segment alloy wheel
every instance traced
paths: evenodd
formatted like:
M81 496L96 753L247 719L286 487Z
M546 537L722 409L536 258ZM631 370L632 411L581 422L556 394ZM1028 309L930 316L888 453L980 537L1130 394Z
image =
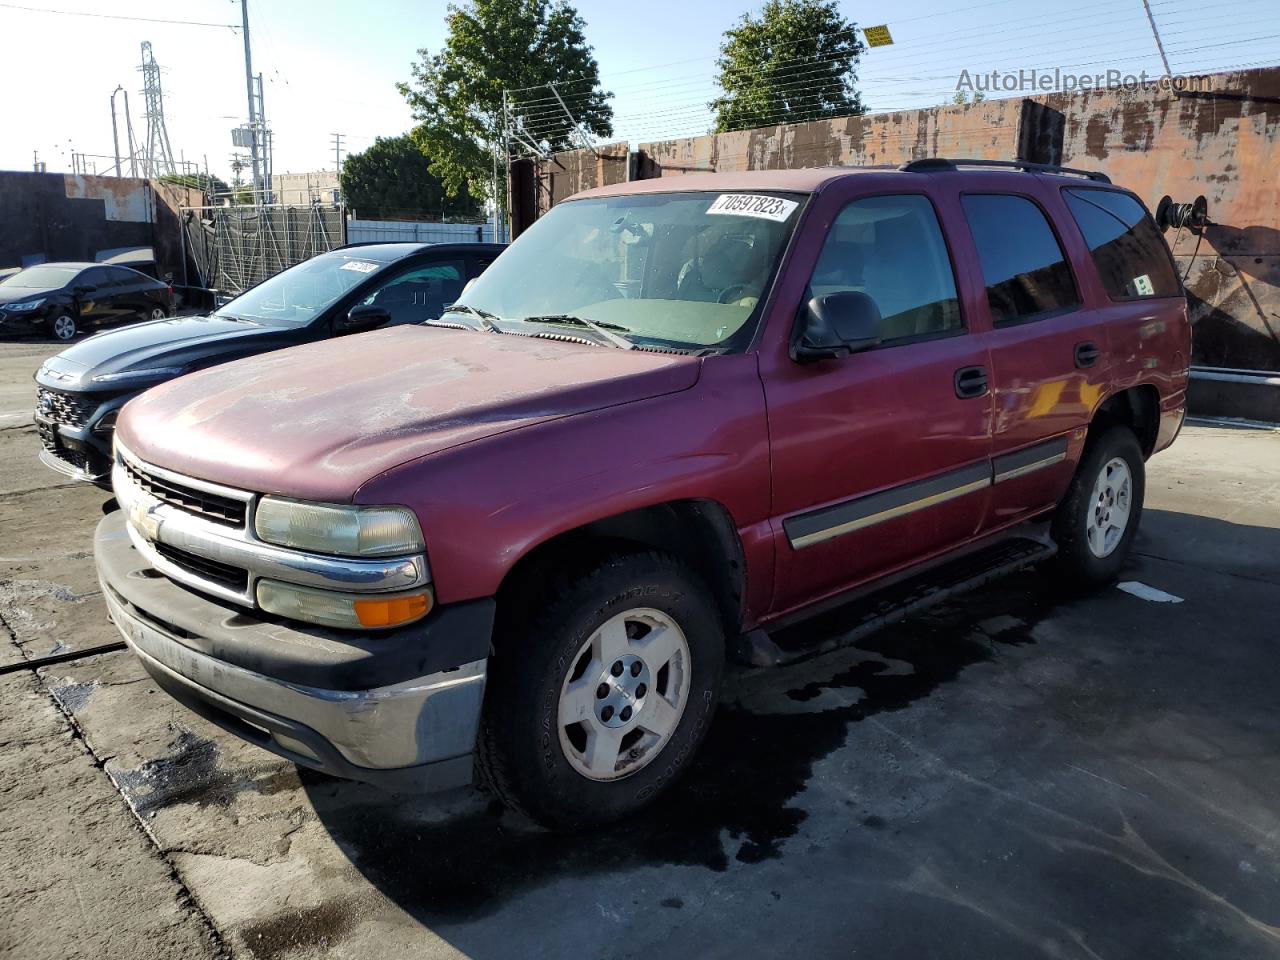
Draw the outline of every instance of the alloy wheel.
M64 314L55 318L52 329L55 336L58 340L66 341L71 339L75 336L76 330L76 323L72 317Z
M632 775L651 763L662 751L680 723L687 702L690 685L690 650L684 632L670 616L654 608L636 608L612 617L591 634L575 656L561 690L558 708L559 742L566 758L578 773L594 781L611 781Z
M1105 558L1111 555L1119 545L1127 529L1132 505L1132 478L1129 466L1123 458L1115 457L1108 461L1099 472L1089 501L1086 530L1086 538L1090 550L1097 558Z

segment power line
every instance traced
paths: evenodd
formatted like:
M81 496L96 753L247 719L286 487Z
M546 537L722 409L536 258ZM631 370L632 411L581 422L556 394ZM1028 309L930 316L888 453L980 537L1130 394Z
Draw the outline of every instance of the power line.
M68 16L77 16L128 21L229 29L234 31L240 28L233 24L144 17L83 11L73 11L34 7L4 2L0 2L0 8L12 9L27 12Z

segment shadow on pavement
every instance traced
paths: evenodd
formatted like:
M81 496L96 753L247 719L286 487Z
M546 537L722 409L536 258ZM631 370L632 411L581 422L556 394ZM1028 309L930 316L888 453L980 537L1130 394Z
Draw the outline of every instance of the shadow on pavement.
M793 803L813 774L814 764L844 743L849 725L886 712L904 709L958 677L967 667L998 657L999 646L1029 642L1032 628L1064 598L1039 574L1027 571L922 617L863 639L854 646L806 664L746 676L741 686L767 685L776 704L754 711L758 697L749 692L723 703L695 766L665 797L636 818L594 835L560 835L544 832L478 791L429 801L390 797L374 789L302 771L302 781L319 819L352 863L383 893L423 924L471 921L497 910L511 897L563 877L582 877L646 865L699 866L725 872L731 861L752 864L785 856L785 841L796 833L808 813ZM806 626L817 638L839 634L848 612L834 611ZM852 690L852 695L831 697L836 706L811 703L828 691ZM862 820L870 830L884 826L873 815Z

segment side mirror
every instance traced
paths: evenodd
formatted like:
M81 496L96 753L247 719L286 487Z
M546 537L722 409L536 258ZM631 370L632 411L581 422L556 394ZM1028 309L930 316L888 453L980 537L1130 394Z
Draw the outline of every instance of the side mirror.
M843 357L876 346L880 341L881 314L873 298L862 292L844 291L810 299L803 309L791 347L791 356L794 361L804 363Z
M93 293L95 288L93 286L85 284L78 284L72 287L71 292L77 296L84 296Z
M334 320L334 333L340 335L367 331L391 322L391 315L384 307L370 304L362 304L354 307L344 316L340 316Z

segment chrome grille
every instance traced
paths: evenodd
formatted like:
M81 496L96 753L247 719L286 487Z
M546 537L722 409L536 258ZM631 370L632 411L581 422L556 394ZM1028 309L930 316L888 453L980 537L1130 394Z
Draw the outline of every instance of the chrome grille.
M104 399L103 395L66 393L37 386L37 411L43 416L57 423L74 427L85 426L89 417Z
M157 499L181 510L230 527L243 528L245 524L247 506L245 502L154 475L137 466L127 458L122 458L121 462L129 478L141 489Z
M192 574L241 593L247 592L249 575L247 570L194 554L180 548L161 542L155 542L152 547L163 558Z

